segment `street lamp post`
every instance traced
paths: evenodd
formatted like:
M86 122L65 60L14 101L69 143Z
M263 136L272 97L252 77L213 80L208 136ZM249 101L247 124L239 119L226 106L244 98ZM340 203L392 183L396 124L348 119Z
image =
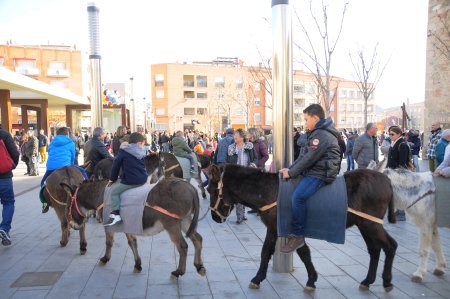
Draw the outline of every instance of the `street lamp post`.
M133 92L133 82L134 78L132 76L130 79L130 99L132 106L132 116L131 127L131 131L134 132L136 131L136 119L135 102Z

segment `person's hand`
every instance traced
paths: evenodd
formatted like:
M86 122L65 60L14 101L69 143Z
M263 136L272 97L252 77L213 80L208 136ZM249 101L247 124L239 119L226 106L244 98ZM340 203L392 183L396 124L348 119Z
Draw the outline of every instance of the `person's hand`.
M442 176L444 175L443 170L442 169L438 169L434 172Z
M282 174L283 179L287 179L286 180L290 178L289 174L289 170L288 168L284 168L280 170L279 173Z
M108 187L110 187L113 183L114 185L114 181L110 180L109 179L107 186Z

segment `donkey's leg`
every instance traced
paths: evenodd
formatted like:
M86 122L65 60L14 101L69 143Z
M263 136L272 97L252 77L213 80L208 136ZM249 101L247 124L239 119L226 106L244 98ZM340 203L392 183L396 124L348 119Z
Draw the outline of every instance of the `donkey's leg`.
M201 190L203 199L206 199L206 193L204 188L203 183L201 179L201 169L199 168L198 174L198 178L195 178L196 182L197 181L199 189Z
M176 246L180 256L179 259L179 264L177 269L170 274L177 278L185 273L188 245L182 235L181 230L181 222L175 222L171 221L170 224L166 223L163 224L169 235L172 241Z
M86 224L83 224L80 228L79 232L80 238L80 254L83 255L86 253L87 249L87 243L85 233Z
M141 263L141 259L138 253L137 241L136 237L132 234L128 234L127 232L126 236L129 245L133 253L135 262L134 268L133 272L138 273L142 271Z
M420 283L427 271L427 265L431 247L433 230L431 226L426 225L422 225L418 227L419 231L419 255L420 261L417 270L413 273L412 280L414 282Z
M385 241L383 245L383 250L385 253L385 260L384 267L382 275L383 281L383 286L386 292L390 292L393 288L392 279L392 268L395 255L397 247L397 242L383 229L385 237L386 238L383 238Z
M366 278L361 282L359 286L360 290L369 290L370 285L375 282L377 269L382 245L379 240L380 236L380 231L381 226L379 224L371 223L370 224L365 220L358 225L357 225L363 237L367 247L370 256L370 260L369 269ZM374 227L375 225L380 227Z
M311 257L311 253L309 248L305 242L305 245L297 249L297 253L301 259L304 264L308 274L308 280L304 289L305 291L310 292L314 291L316 288L315 283L318 279L318 275L312 262Z
M440 238L438 229L436 225L434 225L433 230L433 232L431 244L432 248L435 253L437 261L437 264L435 269L434 270L433 274L436 275L440 276L444 274L445 274L446 262L445 256L443 254L441 240Z
M106 233L105 231L106 243L105 254L100 260L101 262L105 264L110 260L111 256L111 252L114 241L114 233Z
M202 276L206 275L206 270L203 264L202 257L201 258L202 248L202 236L196 231L194 231L189 237L193 243L193 244L195 248L194 265L196 268L198 273Z
M62 235L60 243L61 247L65 247L67 244L69 239L70 233L70 229L68 223L66 219L62 219L64 220L61 220L61 225Z
M266 234L265 240L261 252L261 257L260 266L256 275L251 281L248 287L252 289L257 289L260 287L260 283L266 278L268 267L269 262L271 258L274 253L277 239L277 231L267 229Z

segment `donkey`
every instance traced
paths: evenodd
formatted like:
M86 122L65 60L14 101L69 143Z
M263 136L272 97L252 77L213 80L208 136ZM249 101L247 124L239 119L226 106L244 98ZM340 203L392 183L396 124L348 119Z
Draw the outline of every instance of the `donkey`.
M85 235L85 225L77 225L74 223L69 223L66 216L66 213L69 206L70 199L64 188L59 184L62 183L73 186L78 186L82 183L84 179L80 171L74 168L66 166L53 172L46 180L46 186L43 191L44 198L49 205L53 207L58 218L61 224L62 236L59 244L63 247L67 246L70 234L70 227L79 230L80 238L80 255L85 255L87 248L87 243Z
M431 247L436 255L437 264L433 272L434 275L440 276L445 274L446 260L442 250L442 246L437 225L435 205L435 187L431 172L425 172L417 173L404 169L385 169L386 163L386 158L376 166L374 162L368 165L373 169L382 172L390 178L392 187L394 192L395 207L405 210L413 223L417 226L419 233L419 256L420 260L418 268L412 275L412 281L420 283L427 271L428 260Z
M273 173L262 173L257 169L228 164L220 167L213 165L211 169L211 177L208 189L210 196L210 207L213 220L219 223L224 222L231 212L235 204L240 203L253 209L260 211L261 219L267 228L266 236L261 253L261 260L260 267L256 275L251 281L249 288L259 288L260 283L266 278L268 264L274 252L277 239L277 208L276 204L279 181L278 175ZM395 218L392 188L388 178L383 174L369 170L355 170L344 175L346 183L348 199L348 206L354 209L378 218L383 218L387 210L389 223L395 223ZM392 281L392 266L397 246L396 242L385 230L381 224L360 217L354 214L347 213L347 228L356 225L359 229L366 243L370 257L370 263L367 276L360 284L360 290L368 290L375 280L381 250L382 248L386 256L382 275L384 288L387 293L393 289ZM297 252L304 264L308 273L308 280L304 291L315 291L315 284L318 276L311 261L311 256L309 248L306 244L297 250Z
M142 221L145 235L155 235L165 230L169 233L170 238L177 248L180 256L178 268L172 272L172 276L177 278L185 273L188 245L183 236L182 231L190 238L194 245L195 249L194 264L199 274L203 276L207 273L203 264L201 256L202 246L202 236L197 232L196 228L198 223L199 209L199 199L198 194L195 188L183 179L171 177L160 180L153 188L148 195L145 205ZM92 211L100 209L103 205L103 193L107 184L107 180L98 181L85 181L78 187L62 183L70 199L67 205L77 207L69 211L67 216L71 222L81 227L87 220L87 218ZM138 273L142 271L141 260L138 251L136 236L132 234L125 233L129 245L133 253L135 262L134 268L134 272ZM111 258L111 253L114 240L114 233L106 233L106 247L105 254L99 261L105 265Z

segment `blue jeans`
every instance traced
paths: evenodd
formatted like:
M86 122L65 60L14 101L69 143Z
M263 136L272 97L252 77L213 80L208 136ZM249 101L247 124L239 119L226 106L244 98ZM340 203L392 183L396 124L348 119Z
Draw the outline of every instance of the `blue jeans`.
M306 219L307 212L306 207L306 203L309 198L318 191L321 187L325 185L325 182L315 177L305 176L301 180L297 186L292 196L292 234L299 236L304 236L305 232L304 230Z
M414 167L415 165L416 172L420 172L419 163L418 155L412 155L413 161Z
M347 154L347 171L354 170L355 168L355 164L352 154Z
M12 178L7 178L5 179L0 179L0 199L3 206L2 217L2 221L0 224L0 228L9 233L11 226L12 221L15 207L14 206L15 201L14 196L13 185Z
M163 152L170 152L170 147L168 142L162 144L163 150Z

